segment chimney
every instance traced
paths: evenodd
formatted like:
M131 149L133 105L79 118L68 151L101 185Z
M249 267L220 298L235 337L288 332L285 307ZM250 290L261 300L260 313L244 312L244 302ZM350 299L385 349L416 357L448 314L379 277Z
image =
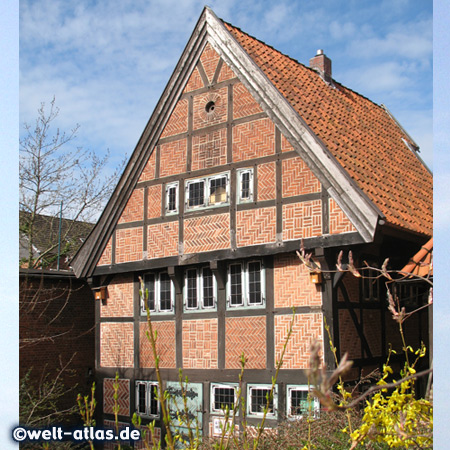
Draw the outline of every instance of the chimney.
M332 64L330 59L324 54L322 49L318 49L316 55L316 56L310 59L310 68L314 69L314 70L318 71L321 76L325 81L330 82L332 74Z

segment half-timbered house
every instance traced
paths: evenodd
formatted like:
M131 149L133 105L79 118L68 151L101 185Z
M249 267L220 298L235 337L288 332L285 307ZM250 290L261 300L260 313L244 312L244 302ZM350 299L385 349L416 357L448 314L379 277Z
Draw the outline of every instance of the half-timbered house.
M220 429L221 404L231 405L236 391L242 351L247 358L244 387L249 424L258 420L292 316L292 306L297 310L268 421L269 427L286 417L299 416L305 395L310 342L316 339L322 347L321 355L328 370L334 366L323 325L326 318L340 356L347 351L355 366L348 378L355 379L385 361L389 343L400 345L386 307L385 291L379 281L353 277L350 273L326 273L335 268L338 252L351 250L356 264L380 264L389 256L391 269L402 268L410 256L430 237L432 230L432 176L419 157L417 145L383 105L376 104L332 79L330 60L321 50L311 59L309 68L218 18L209 8L205 8L106 208L72 264L77 276L87 278L100 300L96 302L96 367L104 424L113 419L113 377L119 371L120 420L126 424L136 410L145 420L156 418L158 428L161 422L153 388L156 381L153 356L146 335L146 317L139 291L139 276L148 290L152 321L158 333L157 344L165 390L176 387L180 368L189 379L204 435L212 435ZM295 253L302 243L325 272L315 284ZM422 325L411 320L407 333L414 334Z

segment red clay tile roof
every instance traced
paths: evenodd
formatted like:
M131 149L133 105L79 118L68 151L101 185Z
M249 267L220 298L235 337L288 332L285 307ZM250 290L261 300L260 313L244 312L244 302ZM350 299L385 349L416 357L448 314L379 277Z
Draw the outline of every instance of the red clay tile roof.
M419 251L413 256L405 267L401 271L401 273L415 275L422 277L428 277L433 275L432 259L433 247L433 237L427 243L423 245Z
M389 115L384 108L334 81L331 85L324 82L318 73L225 22L224 24L238 42L324 144L363 191L385 215L388 224L430 236L432 232L432 175L402 140L411 141L408 137Z

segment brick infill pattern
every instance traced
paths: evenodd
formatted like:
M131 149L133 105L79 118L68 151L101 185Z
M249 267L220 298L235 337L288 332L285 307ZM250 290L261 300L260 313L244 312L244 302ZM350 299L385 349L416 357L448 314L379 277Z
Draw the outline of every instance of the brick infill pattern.
M118 378L118 390L117 394L118 396L117 401L119 408L119 415L124 416L130 416L130 379L122 379ZM114 414L114 389L115 379L111 378L105 378L103 381L103 412L106 414Z
M134 360L133 329L133 323L100 323L100 367L133 367Z
M218 323L217 319L206 319L202 320L184 320L182 330L183 352L183 368L190 369L216 369L218 366Z

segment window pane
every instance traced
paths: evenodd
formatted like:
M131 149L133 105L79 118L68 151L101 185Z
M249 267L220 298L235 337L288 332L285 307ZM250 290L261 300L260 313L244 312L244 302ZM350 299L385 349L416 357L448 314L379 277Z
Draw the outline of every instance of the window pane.
M149 384L149 390L150 390L149 394L150 398L149 411L149 415L156 416L158 415L158 404L157 389L157 385L155 384Z
M213 408L217 411L220 410L224 410L228 406L229 410L234 410L234 405L235 389L232 387L214 387L214 401L213 399L214 404Z
M139 383L137 387L138 387L138 413L143 414L147 414L146 407L146 389L147 385L143 383Z
M167 197L168 207L168 211L175 211L177 210L176 201L176 187L174 186L168 188Z
M186 287L187 291L187 308L197 308L198 304L197 297L197 270L193 269L187 270L187 283Z
M243 301L242 294L242 275L241 264L234 264L230 266L230 304L234 306L237 305L242 305Z
M170 278L167 273L160 273L160 311L170 311L172 306L171 303L171 282Z
M204 204L204 181L200 181L198 182L194 182L189 184L188 189L188 206L191 207L196 206L200 206Z
M153 274L149 274L145 276L145 288L148 293L148 307L150 311L155 311L155 277ZM145 304L144 307L145 309Z
M250 199L250 173L248 172L243 172L241 175L241 199Z
M250 392L251 397L250 401L251 407L251 412L256 414L257 413L263 413L265 408L267 404L267 397L271 390L264 388L258 389L253 387ZM273 413L273 399L269 404L269 413Z
M249 304L262 304L261 278L261 266L260 262L252 262L248 264L249 288Z
M214 285L213 274L210 268L205 267L202 271L203 281L203 306L206 308L210 308L214 307Z
M290 415L302 415L308 413L308 392L304 390L291 390L290 409Z
M223 175L223 177L211 179L209 183L210 183L210 201L209 199L210 204L222 203L227 201L227 193L226 189L227 183L227 177Z

